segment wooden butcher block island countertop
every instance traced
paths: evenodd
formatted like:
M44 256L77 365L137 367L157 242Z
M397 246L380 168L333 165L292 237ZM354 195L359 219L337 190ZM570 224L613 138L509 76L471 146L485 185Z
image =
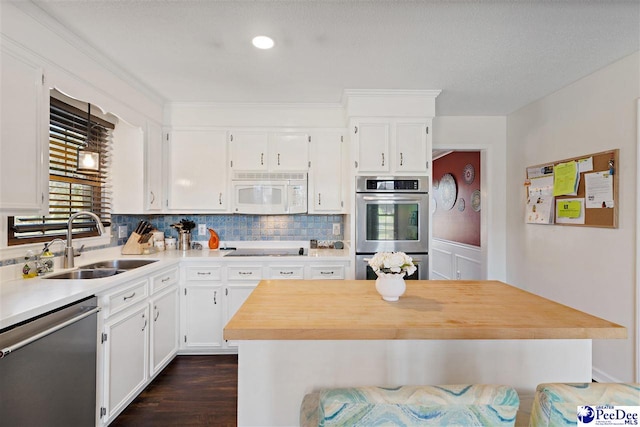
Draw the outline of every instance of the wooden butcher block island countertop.
M226 326L223 337L228 340L358 340L529 339L611 339L626 338L627 332L625 327L568 307L498 281L407 281L407 292L396 302L385 302L375 290L375 281L337 280L263 280Z

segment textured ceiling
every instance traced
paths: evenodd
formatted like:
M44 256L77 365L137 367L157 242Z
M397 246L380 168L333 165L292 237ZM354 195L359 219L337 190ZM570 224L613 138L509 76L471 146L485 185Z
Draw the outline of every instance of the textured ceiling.
M167 101L230 102L290 102L339 103L343 89L442 89L437 104L437 115L505 115L586 75L638 50L640 35L640 2L636 0L562 1L296 1L84 0L53 1L35 0L36 4L71 31ZM265 34L275 38L275 49L261 52L251 46L252 36Z

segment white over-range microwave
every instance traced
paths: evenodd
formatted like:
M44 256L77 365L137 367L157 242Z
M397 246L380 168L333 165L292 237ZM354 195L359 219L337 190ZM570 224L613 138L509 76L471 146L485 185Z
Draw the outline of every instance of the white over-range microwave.
M233 209L234 213L250 214L294 214L307 212L307 173L272 173L250 172L236 172L232 178Z

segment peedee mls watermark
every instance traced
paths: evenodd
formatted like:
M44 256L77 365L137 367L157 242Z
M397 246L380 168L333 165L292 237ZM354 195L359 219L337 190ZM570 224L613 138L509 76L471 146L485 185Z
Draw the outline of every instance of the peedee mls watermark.
M595 406L577 406L577 426L640 426L640 406L622 406L599 405Z

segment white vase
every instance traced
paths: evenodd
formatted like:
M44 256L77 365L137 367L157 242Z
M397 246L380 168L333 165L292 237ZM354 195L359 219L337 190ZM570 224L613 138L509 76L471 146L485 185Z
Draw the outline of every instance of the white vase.
M406 287L405 281L402 274L380 274L376 280L376 289L384 301L398 301L399 297L404 294Z

